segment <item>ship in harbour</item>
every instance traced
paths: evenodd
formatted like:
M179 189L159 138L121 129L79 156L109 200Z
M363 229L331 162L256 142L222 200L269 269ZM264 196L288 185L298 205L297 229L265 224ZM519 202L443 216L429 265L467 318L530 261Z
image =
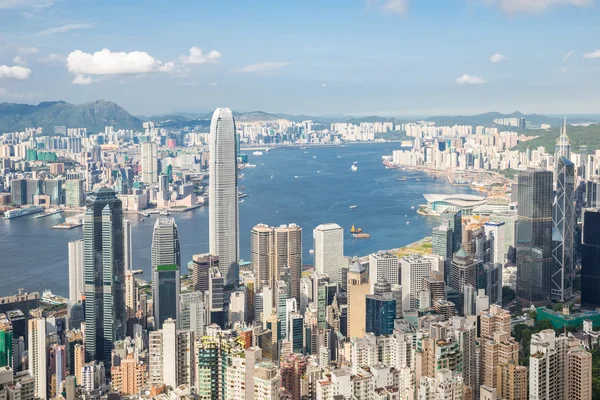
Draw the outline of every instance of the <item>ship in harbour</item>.
M12 219L32 214L41 212L45 209L44 208L39 206L30 206L32 207L24 208L20 208L7 211L4 214L4 219Z
M355 161L351 167L351 170L354 172L358 171L357 161L356 163Z

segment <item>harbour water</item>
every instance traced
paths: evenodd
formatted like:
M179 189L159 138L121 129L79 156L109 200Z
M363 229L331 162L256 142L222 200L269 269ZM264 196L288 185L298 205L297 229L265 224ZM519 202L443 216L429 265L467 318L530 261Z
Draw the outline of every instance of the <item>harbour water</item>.
M312 229L321 223L334 222L345 228L345 255L363 255L379 250L400 247L429 235L437 222L435 218L417 215L418 205L424 203L423 193L468 193L470 188L450 186L445 178L436 180L419 171L386 170L382 164L382 155L389 155L399 147L398 143L348 145L344 147L277 149L256 157L249 152L249 161L257 167L242 170L244 176L239 180L240 190L248 194L240 204L240 252L243 259L250 260L250 230L255 224L262 223L273 225L295 223L303 228L303 264L313 264L309 251L313 248ZM31 216L8 220L0 220L0 296L14 294L19 287L29 291L40 291L47 288L60 295L68 295L68 261L67 242L83 238L82 228L67 230L51 230L52 226L64 221L66 214L56 214L45 218L35 219ZM188 212L172 214L178 225L184 274L193 254L208 252L208 206ZM152 229L156 216L144 218L129 213L126 217L132 221L134 268L144 270L143 278L149 279ZM352 224L371 234L370 239L353 239L350 234ZM358 171L353 172L350 167L357 161ZM402 176L407 176L405 181L397 180Z

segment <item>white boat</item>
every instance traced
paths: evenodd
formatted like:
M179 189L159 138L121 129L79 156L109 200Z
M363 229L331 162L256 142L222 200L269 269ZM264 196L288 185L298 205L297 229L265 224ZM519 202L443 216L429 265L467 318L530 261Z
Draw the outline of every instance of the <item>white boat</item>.
M294 176L294 178L299 178L299 176Z
M254 164L246 164L246 167L249 168L254 168L257 166Z
M338 155L337 157L338 159L342 158L341 155Z
M239 200L240 203L242 203L246 200L244 199Z
M412 206L411 205L411 209L414 209L416 207Z
M166 216L170 215L170 212L167 210L162 210L158 213L162 216Z
M274 179L274 175L273 177L272 175L270 179Z
M263 152L261 151L254 151L252 154L256 156L260 156L263 155Z
M354 172L358 171L358 167L356 162L351 166L351 170Z
M314 156L311 158L315 159L318 157Z
M12 219L32 214L41 212L44 210L43 207L37 206L30 206L32 207L15 209L7 211L4 214L4 219Z
M410 222L408 221L405 223L408 225L410 225Z
M356 209L358 207L356 205L352 205L348 208L352 209Z

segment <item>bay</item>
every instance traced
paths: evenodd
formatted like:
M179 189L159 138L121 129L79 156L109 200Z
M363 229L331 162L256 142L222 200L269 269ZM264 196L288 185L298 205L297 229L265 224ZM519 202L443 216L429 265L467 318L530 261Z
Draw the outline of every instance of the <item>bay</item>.
M439 223L435 218L421 216L416 213L419 205L424 203L423 193L470 193L470 188L450 186L446 179L434 179L423 172L415 171L387 170L382 163L382 155L390 155L399 143L379 143L375 144L353 144L342 147L300 148L276 149L256 157L248 150L249 159L256 167L243 169L244 177L239 180L240 190L248 194L240 204L240 254L243 259L250 260L250 230L258 223L277 225L294 223L303 228L303 264L312 264L313 260L309 252L313 247L312 230L321 223L335 222L345 229L345 254L349 256L362 256L375 251L399 247L431 235L431 229ZM83 238L82 228L67 230L52 230L52 226L64 221L63 214L38 219L28 216L11 220L0 220L0 296L13 295L20 287L30 292L48 289L59 295L68 296L68 241ZM178 225L181 247L182 269L184 273L193 254L208 252L208 206L189 212L172 214ZM143 270L143 277L149 280L152 231L156 216L145 218L129 213L126 217L132 221L134 268ZM371 234L371 239L353 239L350 234L352 224ZM358 163L358 172L350 171L354 162ZM407 181L397 181L400 176L407 176Z

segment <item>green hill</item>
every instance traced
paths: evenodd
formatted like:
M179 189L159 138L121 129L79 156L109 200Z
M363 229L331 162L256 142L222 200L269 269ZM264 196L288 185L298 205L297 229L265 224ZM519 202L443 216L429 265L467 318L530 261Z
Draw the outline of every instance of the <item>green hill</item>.
M600 149L600 123L587 126L568 126L567 131L573 151L578 152L581 145L585 145L588 147L588 150L595 150ZM515 150L524 151L528 148L533 150L543 145L547 152L553 152L556 140L560 134L560 128L556 127L549 130L528 130L526 133L527 136L539 136L536 138L526 142L522 142L511 149Z
M4 103L0 103L0 133L7 132L21 131L27 128L42 127L45 134L53 134L55 126L66 126L72 128L87 128L89 134L104 131L105 126L112 126L116 129L141 129L142 125L141 121L131 115L124 109L113 102L98 100L98 101L77 105L70 104L62 101L54 102L46 102L35 105Z

